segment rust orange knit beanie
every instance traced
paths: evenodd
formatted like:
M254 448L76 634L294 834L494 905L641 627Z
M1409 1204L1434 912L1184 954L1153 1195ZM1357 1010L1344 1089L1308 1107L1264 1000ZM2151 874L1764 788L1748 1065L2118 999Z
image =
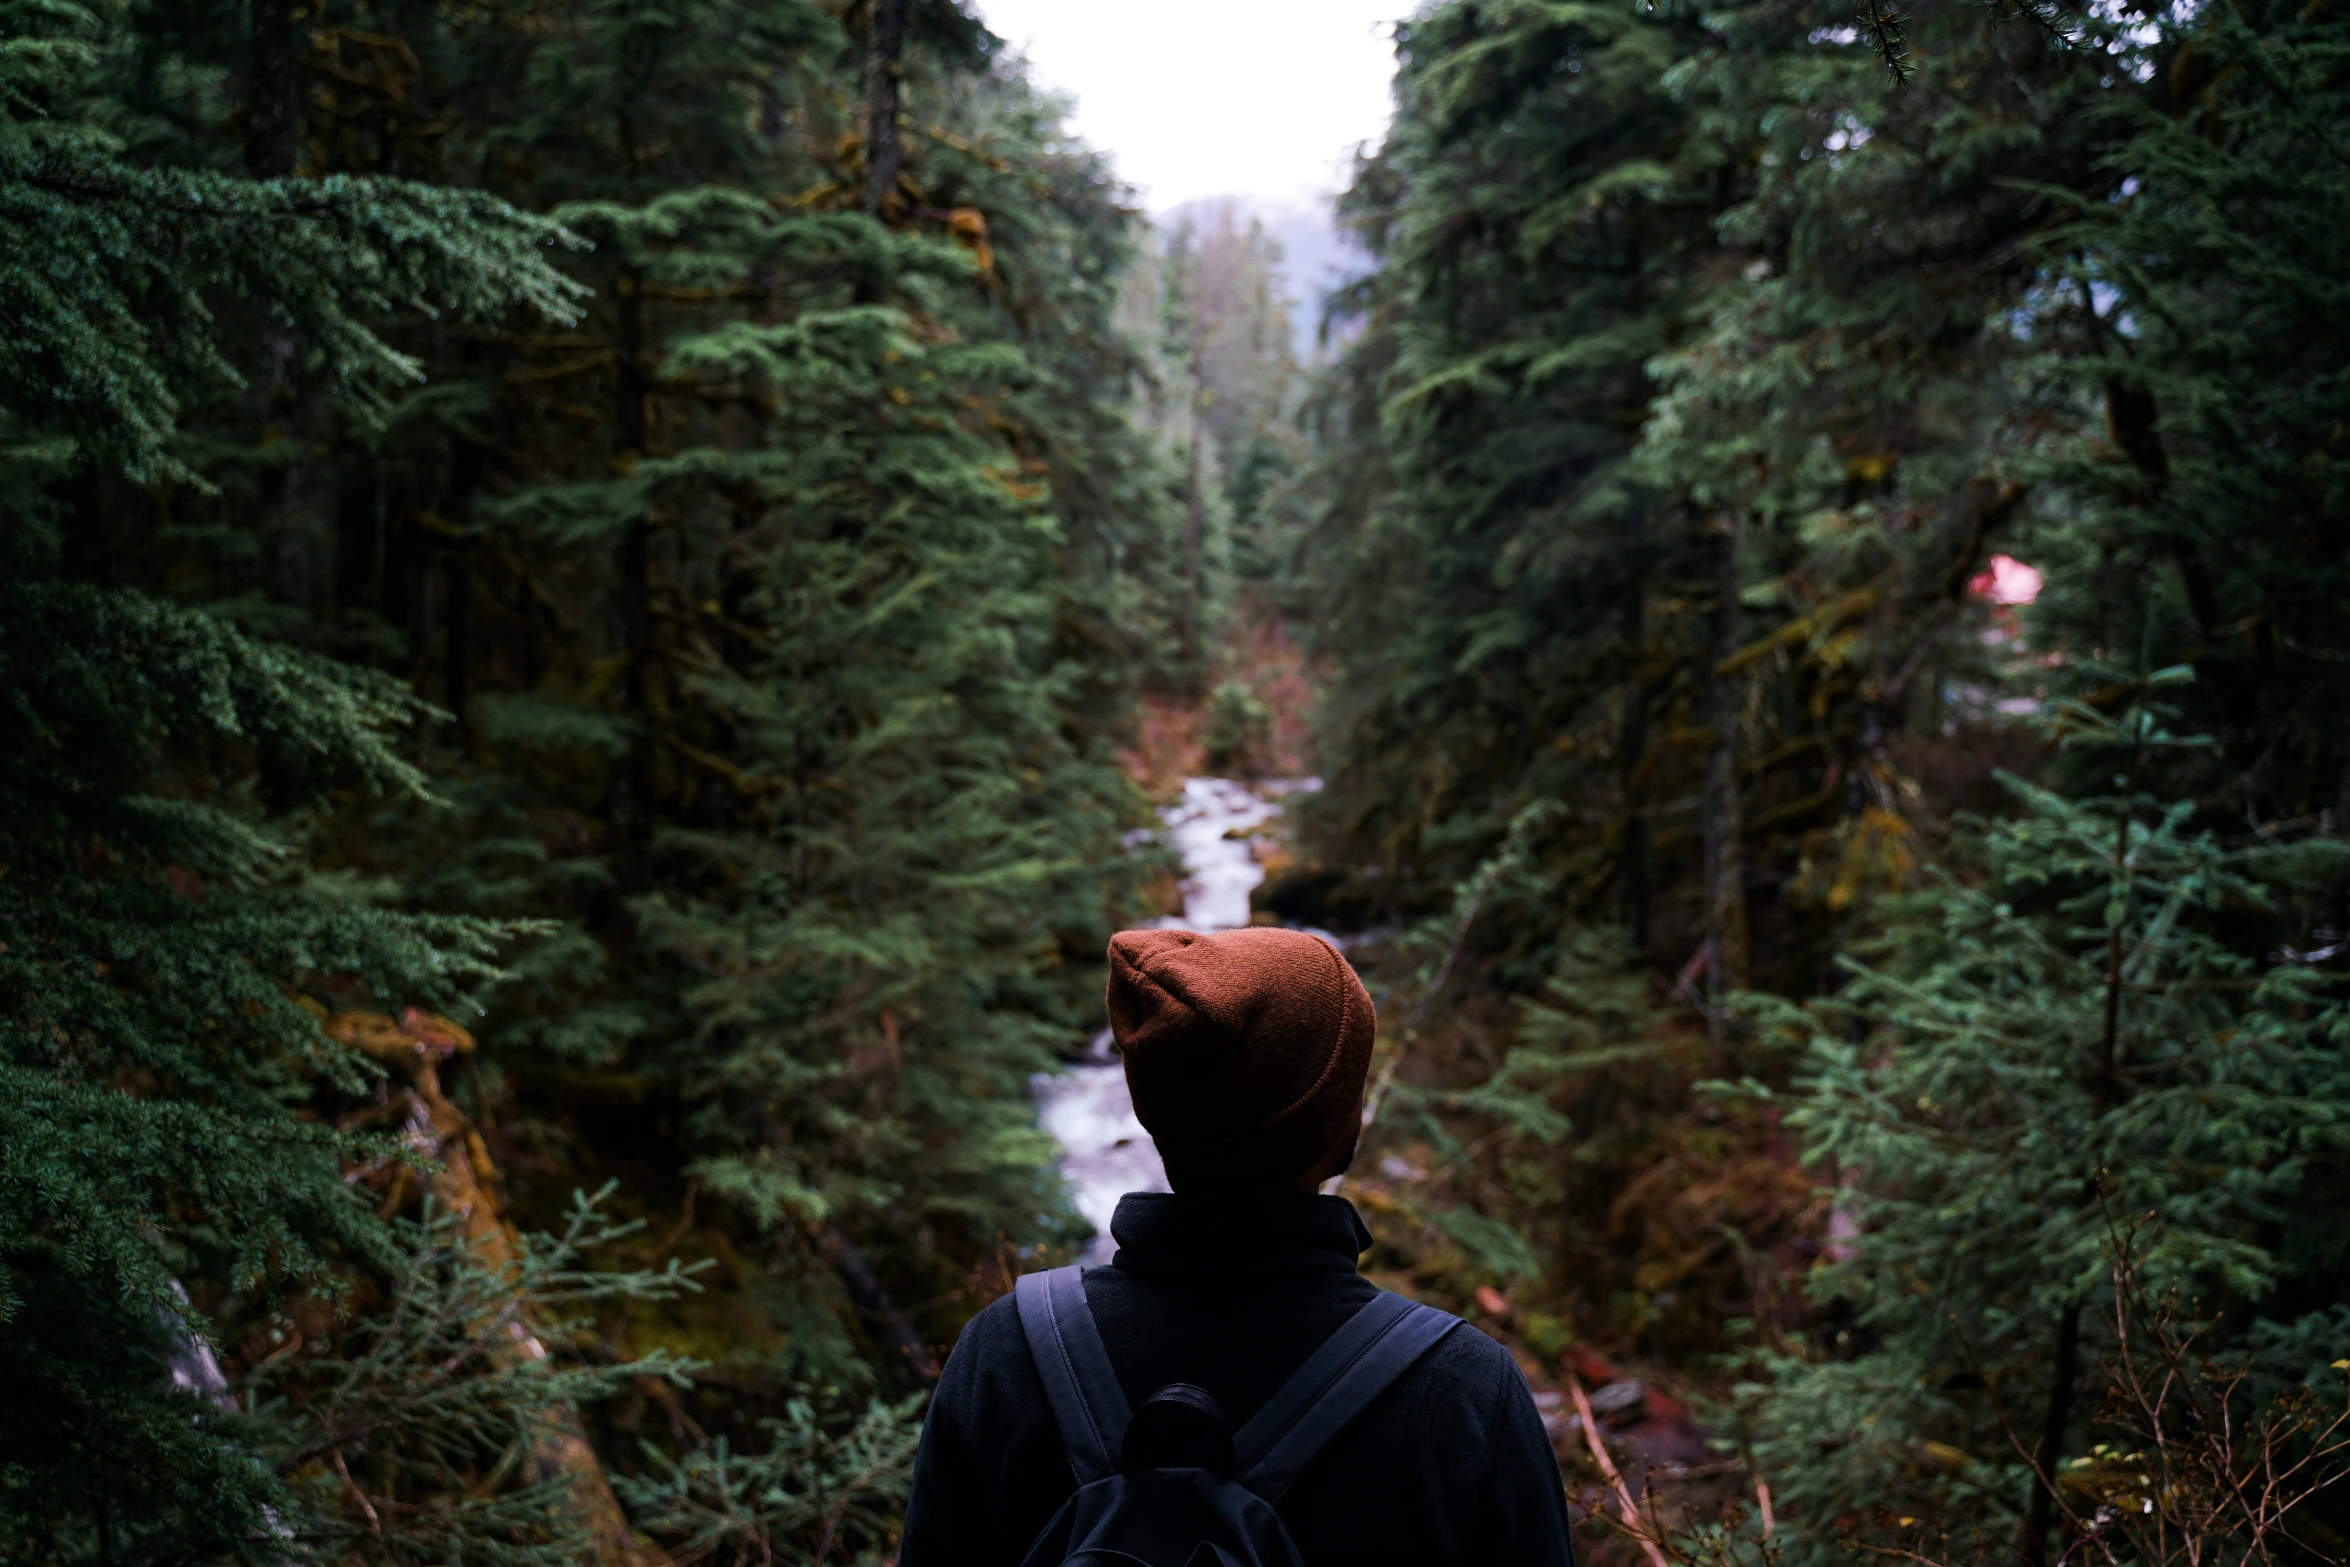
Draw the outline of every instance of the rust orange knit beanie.
M1285 1183L1311 1174L1336 1175L1352 1155L1375 1029L1373 1002L1345 958L1326 939L1286 929L1250 928L1210 934L1170 930L1128 930L1109 943L1108 1014L1138 1117L1154 1138L1172 1184L1180 1190Z

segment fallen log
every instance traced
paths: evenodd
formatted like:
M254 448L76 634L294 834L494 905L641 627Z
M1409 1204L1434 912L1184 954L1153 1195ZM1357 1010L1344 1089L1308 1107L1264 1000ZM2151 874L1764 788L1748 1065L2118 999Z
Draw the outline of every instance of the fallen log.
M323 1019L328 1036L387 1066L404 1085L407 1130L414 1146L434 1162L423 1180L437 1207L455 1217L460 1234L483 1266L496 1275L513 1276L521 1258L521 1240L495 1196L501 1180L478 1128L442 1090L440 1063L476 1048L471 1033L446 1018L410 1009L397 1019L378 1012L340 1012ZM533 1458L541 1478L569 1478L579 1516L594 1542L595 1567L663 1567L667 1556L635 1533L617 1499L575 1408L564 1406L550 1417ZM524 1310L518 1310L488 1351L493 1363L509 1365L548 1357Z

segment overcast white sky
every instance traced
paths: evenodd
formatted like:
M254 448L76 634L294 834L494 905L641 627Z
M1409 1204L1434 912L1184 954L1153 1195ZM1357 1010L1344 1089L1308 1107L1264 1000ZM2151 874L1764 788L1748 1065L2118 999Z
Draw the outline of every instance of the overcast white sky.
M977 0L989 28L1027 52L1036 81L1075 97L1074 131L1112 155L1121 177L1143 188L1146 205L1155 212L1210 195L1241 195L1269 207L1305 205L1336 190L1355 144L1380 137L1388 120L1392 51L1386 23L1412 9L1412 0Z

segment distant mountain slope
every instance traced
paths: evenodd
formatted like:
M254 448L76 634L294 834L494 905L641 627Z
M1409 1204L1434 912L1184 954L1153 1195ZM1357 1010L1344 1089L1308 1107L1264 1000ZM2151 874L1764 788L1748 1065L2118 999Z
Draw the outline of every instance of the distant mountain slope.
M1258 219L1279 243L1283 258L1281 273L1284 292L1291 303L1294 352L1302 363L1315 359L1326 296L1370 268L1370 258L1335 225L1327 202L1271 206L1242 196L1223 196L1187 202L1156 215L1155 222L1163 233L1188 218L1204 227L1219 206L1231 203L1242 215Z

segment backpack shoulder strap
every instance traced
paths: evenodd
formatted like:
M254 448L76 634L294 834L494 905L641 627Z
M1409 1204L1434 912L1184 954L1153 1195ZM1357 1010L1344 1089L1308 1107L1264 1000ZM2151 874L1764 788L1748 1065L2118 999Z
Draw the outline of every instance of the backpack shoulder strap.
M1269 1502L1278 1502L1314 1455L1460 1322L1458 1318L1391 1292L1381 1292L1326 1341L1235 1437L1239 1483Z
M1075 1477L1081 1486L1115 1474L1131 1413L1086 1300L1079 1267L1073 1265L1019 1277L1015 1286L1019 1316L1062 1436Z

